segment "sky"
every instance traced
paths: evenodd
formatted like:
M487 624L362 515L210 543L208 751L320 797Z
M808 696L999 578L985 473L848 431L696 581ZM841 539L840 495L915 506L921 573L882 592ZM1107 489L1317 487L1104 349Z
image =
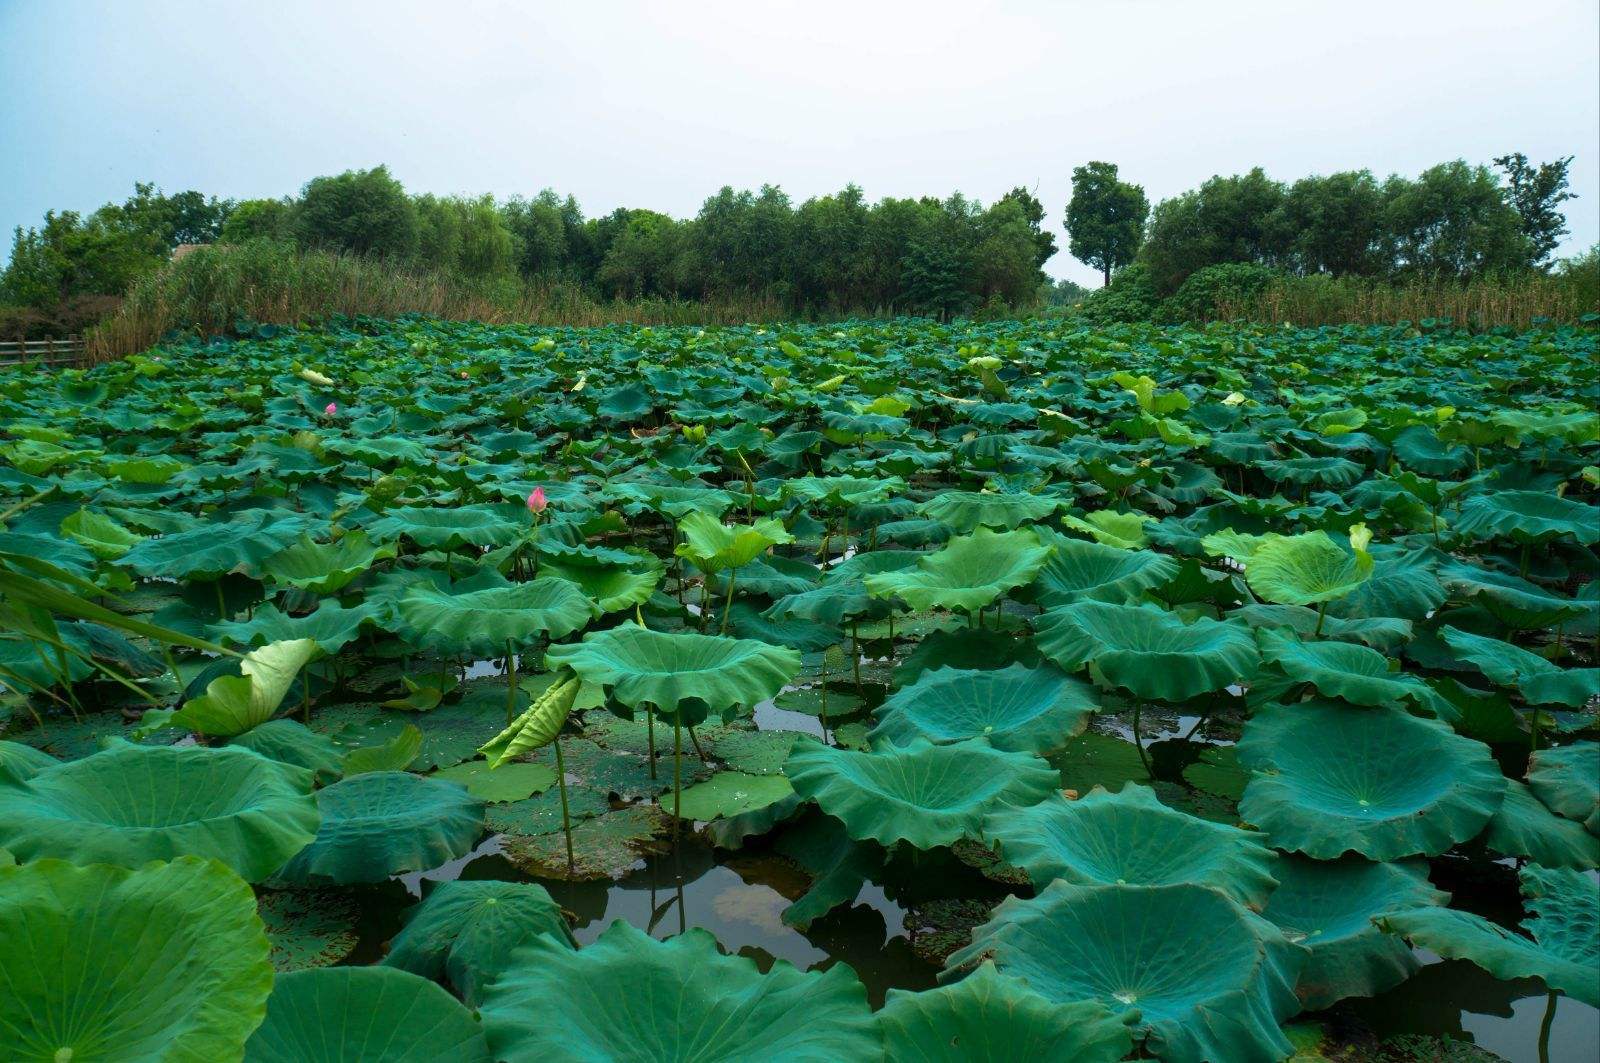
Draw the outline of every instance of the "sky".
M778 184L797 202L857 182L870 198L962 192L987 203L1020 184L1041 197L1062 250L1045 266L1052 275L1095 285L1098 274L1067 255L1061 225L1074 165L1107 159L1155 201L1259 164L1279 180L1354 168L1411 175L1448 158L1484 163L1513 150L1539 161L1572 154L1569 255L1600 241L1600 5L1593 0L1210 0L1077 0L996 2L780 0L549 3L298 0L0 0L0 227L37 225L47 208L86 210L127 196L138 179L235 199L293 194L312 176L386 163L412 192L531 195L548 186L576 196L591 217L625 205L690 216L717 187Z

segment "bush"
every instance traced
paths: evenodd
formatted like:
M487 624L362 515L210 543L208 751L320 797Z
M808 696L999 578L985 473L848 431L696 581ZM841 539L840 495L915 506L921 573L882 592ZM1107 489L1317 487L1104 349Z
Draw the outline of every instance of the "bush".
M1280 271L1254 263L1223 263L1202 268L1190 275L1173 295L1162 301L1154 316L1157 323L1176 324L1217 320L1222 316L1223 308L1240 304L1284 277Z
M1150 321L1159 301L1147 267L1141 263L1134 263L1115 275L1110 285L1092 292L1077 305L1076 312L1078 317L1090 324L1106 324Z

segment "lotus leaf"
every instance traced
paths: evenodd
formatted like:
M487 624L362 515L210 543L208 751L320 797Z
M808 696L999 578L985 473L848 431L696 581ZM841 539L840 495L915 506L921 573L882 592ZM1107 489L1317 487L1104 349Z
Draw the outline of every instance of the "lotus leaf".
M723 526L717 519L697 511L688 515L679 522L678 529L684 540L676 547L676 554L691 561L705 572L718 572L747 565L774 545L794 542L793 538L780 521L773 519L759 521L752 525Z
M1098 787L1074 802L1057 795L1028 807L1005 807L991 814L984 825L984 837L999 842L1005 862L1025 870L1037 888L1058 880L1081 883L1156 885L1192 882L1217 888L1248 908L1259 910L1275 887L1275 857L1261 835L1191 816L1163 805L1149 788L1128 782L1117 794Z
M1544 542L1557 538L1569 538L1583 545L1593 545L1600 541L1600 508L1542 491L1526 490L1508 490L1469 498L1462 505L1453 527L1459 533L1476 539L1508 538L1520 543Z
M1584 740L1564 746L1536 750L1530 757L1527 780L1534 794L1553 811L1566 818L1581 823L1593 834L1600 836L1600 743Z
M973 534L952 539L942 550L919 559L915 568L866 576L866 588L873 597L903 599L912 609L925 610L934 607L975 611L992 603L1009 590L1032 582L1051 552L1031 530L995 532L980 526Z
M1048 539L1055 549L1033 584L1041 604L1048 608L1088 599L1113 602L1135 602L1143 592L1170 582L1178 576L1179 566L1173 559L1151 551L1126 549L1060 536Z
M1356 705L1381 706L1410 702L1427 707L1434 699L1433 690L1416 677L1399 672L1383 654L1365 647L1341 642L1306 642L1270 630L1262 633L1260 643L1264 659L1278 666L1288 678L1298 683L1308 683L1321 693Z
M1186 625L1181 617L1152 604L1128 605L1083 601L1047 612L1035 621L1039 651L1071 672L1092 663L1107 680L1143 698L1177 702L1249 679L1259 666L1257 643L1248 627L1200 618Z
M239 665L241 674L220 676L209 683L201 696L190 700L168 721L175 726L183 726L199 733L221 737L236 736L270 720L303 667L317 651L317 643L308 639L269 643L245 655Z
M883 1049L867 1006L865 990L847 965L837 965L824 972L802 972L780 959L763 975L751 959L721 954L712 935L697 928L666 941L657 941L619 919L592 944L576 951L547 937L536 938L515 953L506 972L488 988L481 1011L493 1056L508 1063L543 1062L552 1058L606 1059L626 1063L655 1063L662 1060L776 1059L821 1063L878 1057ZM562 1023L548 1021L551 1000L564 1001Z
M1375 918L1396 911L1446 903L1449 896L1430 887L1425 864L1418 862L1375 863L1353 858L1331 861L1317 861L1291 856L1279 861L1273 871L1279 882L1262 915L1283 929L1289 940L1311 950L1298 979L1297 991L1306 1010L1320 1010L1350 996L1373 996L1397 985L1420 969L1410 950L1372 925Z
M1392 913L1379 920L1381 926L1445 957L1470 960L1502 980L1537 976L1553 988L1600 1008L1600 981L1594 976L1600 960L1600 887L1589 874L1569 869L1548 869L1528 864L1519 874L1531 917L1523 922L1528 938L1472 913L1446 908L1417 908Z
M875 712L879 721L868 738L906 745L919 736L941 745L984 736L998 750L1044 753L1061 746L1067 739L1083 731L1099 703L1090 687L1048 666L1032 668L1016 663L1007 668L988 670L941 668L921 673L916 682L896 692Z
M0 776L0 844L23 861L53 856L82 864L103 863L135 868L149 861L193 855L217 859L251 882L267 877L310 841L318 828L317 807L311 796L312 774L239 748L189 748L134 745L120 741L97 754L41 770L25 780Z
M1024 524L1044 520L1064 506L1065 500L1046 496L964 491L944 491L922 504L919 509L929 517L950 526L958 533L969 534L980 526L1004 530L1012 530Z
M275 583L322 595L334 593L363 575L380 559L392 558L395 554L393 546L376 546L371 543L366 532L359 529L346 534L333 543L320 544L305 535L295 544L267 558L263 564L264 573Z
M663 794L658 800L665 811L675 811L682 819L705 822L724 817L729 817L762 808L789 797L794 792L787 778L780 774L757 775L734 771L722 771L703 782L681 790L681 805L671 795Z
M1055 789L1058 776L1043 761L1029 754L997 750L980 738L941 746L917 738L905 746L888 745L867 753L829 747L808 738L797 741L784 768L792 785L802 797L816 801L823 811L843 822L851 837L859 841L875 840L888 847L902 840L918 849L935 849L981 831L985 815L1006 803L1028 805L1042 800Z
M1249 557L1245 577L1252 590L1268 601L1279 604L1309 606L1340 598L1358 589L1372 574L1374 563L1372 556L1363 548L1348 552L1324 532L1317 531L1302 535L1270 537Z
M1077 1063L1114 1063L1132 1050L1131 1014L1116 1017L1102 1005L1089 1001L1055 1004L1036 993L1023 982L997 973L992 963L983 963L970 975L951 985L919 992L889 989L885 1005L876 1015L890 1060L948 1061L952 1063L1013 1063L1017 1061L1073 1061Z
M359 906L354 898L331 890L277 890L262 892L258 898L258 910L269 940L271 964L276 973L335 965L347 958L360 941L354 927L359 915Z
M287 884L319 885L376 882L402 872L430 869L469 853L483 831L484 806L458 785L394 771L376 771L353 776L317 792L316 803L322 817L315 839L278 872L278 879Z
M469 1011L434 982L390 967L342 967L299 971L279 976L268 1001L265 1020L246 1044L245 1063L347 1063L382 1060L386 1063L490 1063L482 1029Z
M1306 956L1305 949L1287 942L1276 927L1211 888L1189 883L1169 885L1081 885L1058 880L1029 901L1011 897L1000 904L991 920L974 931L971 944L950 956L947 971L987 957L1000 973L1023 980L1036 992L1060 1004L1095 1000L1118 1016L1138 1015L1133 1027L1153 1055L1180 1063L1198 1063L1203 1060L1276 1061L1294 1051L1279 1027L1301 1007L1293 989Z
M435 981L446 977L469 1004L481 1003L483 987L505 970L512 952L535 936L548 935L554 940L576 948L561 908L543 887L532 883L457 880L440 883L426 899L405 914L405 926L393 942L383 963Z
M96 864L85 868L51 859L0 869L0 980L8 988L0 997L0 1040L7 1059L22 1063L101 1061L105 1063L208 1063L240 1059L246 1039L261 1021L274 980L266 941L250 887L217 862L184 856L169 863L149 863L135 870Z
M1493 851L1504 855L1525 858L1537 865L1548 867L1569 867L1584 870L1600 867L1600 838L1586 830L1581 824L1552 813L1524 783L1508 778L1505 799L1483 836L1485 844Z
M1246 726L1237 748L1242 763L1254 772L1239 804L1240 817L1267 832L1276 847L1330 860L1352 851L1375 861L1415 855L1435 855L1478 834L1499 809L1507 785L1486 745L1453 733L1446 725L1395 709L1359 710L1333 703L1310 701L1293 705L1273 706L1257 715Z
M503 652L508 643L519 649L533 645L540 637L561 638L585 626L596 614L596 607L577 586L563 579L545 577L529 582L479 586L488 580L468 581L446 590L426 584L414 585L397 604L403 634L415 645L457 653L485 655Z
M451 507L396 507L372 523L367 529L374 541L387 544L404 537L423 547L450 548L467 545L483 548L509 546L528 533L528 521L515 505L484 504Z

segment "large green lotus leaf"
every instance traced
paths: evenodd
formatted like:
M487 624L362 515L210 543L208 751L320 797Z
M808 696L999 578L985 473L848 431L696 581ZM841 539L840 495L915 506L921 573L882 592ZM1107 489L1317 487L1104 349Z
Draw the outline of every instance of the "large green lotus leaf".
M980 526L1008 531L1047 518L1067 504L1065 499L1036 495L950 490L936 495L918 507L922 513L953 528L957 533L968 534Z
M1511 573L1485 568L1456 559L1440 567L1439 578L1452 594L1481 604L1500 621L1519 630L1539 629L1581 617L1594 610L1580 599L1567 598Z
M1524 858L1537 865L1548 867L1568 867L1586 870L1600 866L1600 838L1586 830L1581 824L1554 814L1520 781L1508 778L1505 800L1485 831L1484 842L1492 850L1503 855Z
M821 586L807 591L784 595L762 614L768 619L802 621L829 629L836 629L848 618L878 614L887 615L887 604L873 597L863 580L833 576Z
M1275 856L1261 835L1191 816L1163 805L1149 788L1130 783L1114 794L1098 787L1074 802L1057 794L1029 807L1002 807L987 818L983 836L999 843L1004 861L1026 871L1036 887L1043 888L1056 879L1080 883L1155 885L1192 882L1217 888L1248 907L1259 911L1274 887Z
M1181 617L1152 604L1128 605L1083 601L1047 612L1035 620L1038 647L1045 656L1072 672L1092 662L1108 681L1131 691L1139 697L1177 702L1249 679L1259 666L1259 653L1253 632L1238 624L1201 618L1186 624Z
M248 749L270 759L311 771L319 785L335 781L342 775L342 753L328 736L312 731L299 721L281 718L268 721L230 739L228 745Z
M1100 1003L1085 1001L1061 1005L1045 999L1019 980L997 973L992 963L984 962L977 970L954 984L918 992L889 989L884 1006L875 1016L885 1041L887 1059L958 1063L1019 1063L1023 1061L1052 1061L1056 1063L1115 1063L1132 1050L1131 1013L1116 1017Z
M1600 508L1560 496L1548 491L1528 490L1507 490L1469 498L1462 505L1452 527L1457 533L1479 540L1507 538L1520 543L1546 542L1558 538L1570 538L1582 545L1593 545L1600 541Z
M1426 707L1434 702L1434 692L1422 680L1392 668L1389 660L1377 651L1351 643L1324 641L1304 641L1268 629L1259 636L1264 660L1277 665L1292 682L1309 684L1322 694L1357 705L1374 706L1396 705L1409 702Z
M780 774L757 775L734 771L721 771L705 781L683 789L679 795L663 793L656 799L663 810L685 820L704 822L733 816L763 808L790 797L794 792L787 778Z
M996 749L1040 753L1060 747L1067 739L1082 732L1099 703L1091 687L1049 666L1032 668L1017 663L1005 668L989 670L941 668L925 672L914 683L896 692L876 710L878 722L868 737L872 742L890 741L903 745L920 736L940 745L985 736Z
M729 629L736 637L756 640L806 653L822 651L843 641L845 634L837 627L802 619L769 619L760 608L744 601L736 601L729 613Z
M458 785L400 772L381 771L359 774L318 791L315 799L322 817L315 839L282 868L277 877L284 884L314 885L380 882L397 873L430 869L470 853L483 830L484 806Z
M1399 709L1356 709L1336 703L1309 701L1268 707L1247 722L1238 749L1240 761L1254 772L1240 801L1239 816L1268 833L1276 847L1331 860L1352 851L1376 861L1415 855L1435 855L1478 834L1501 806L1506 780L1486 745L1458 735L1437 720L1419 718Z
M584 564L576 558L564 556L541 560L539 570L540 576L564 579L578 586L586 596L593 600L600 611L606 613L629 609L648 601L661 579L665 569L660 560L652 556L638 557L626 564Z
M266 878L312 839L319 822L310 773L238 748L141 746L120 742L81 760L60 763L23 780L0 777L0 844L22 861L52 856L82 864L103 863L134 867L150 861L193 855L217 859L251 882Z
M547 935L571 948L576 946L561 908L541 885L520 882L455 880L438 884L425 900L404 914L405 926L393 941L383 963L436 981L445 977L469 1005L481 1003L483 987L505 970L513 951L537 935Z
M272 966L277 973L339 964L354 950L360 940L355 928L360 914L359 901L347 892L332 890L264 890L259 896L258 910L268 936Z
M710 712L722 712L738 705L755 705L777 694L800 670L800 655L795 651L754 640L686 633L662 633L630 623L587 635L581 643L551 647L546 656L549 666L567 665L587 682L609 686L618 702L634 707L649 705L672 713L686 699L697 699Z
M295 544L267 558L262 567L266 575L272 582L321 595L333 593L348 585L369 570L377 560L395 557L394 546L376 546L370 542L367 532L357 529L328 544L320 544L305 535Z
M723 954L711 934L696 928L663 942L618 919L593 943L576 951L547 937L536 938L514 954L511 966L488 989L481 1013L494 1057L504 1063L544 1063L552 1059L608 1060L617 1063L658 1063L665 1060L776 1060L819 1063L880 1058L883 1049L867 1005L865 990L848 965L838 964L823 972L802 972L780 959L763 975L751 959ZM551 1005L560 1000L560 1021L552 1021Z
M485 760L473 760L441 769L433 774L433 778L457 783L465 787L470 795L488 803L505 803L526 799L556 784L556 774L552 768L542 764L515 762L493 766Z
M371 966L303 970L279 976L269 999L265 1019L246 1045L245 1063L477 1063L490 1063L482 1029L470 1011L437 984L403 970Z
M1535 795L1556 814L1583 824L1592 834L1600 835L1600 743L1584 740L1564 746L1536 750L1530 757L1527 775L1529 785Z
M134 870L98 865L81 867L50 859L0 869L0 985L0 1042L6 1059L18 1063L214 1063L241 1059L245 1042L262 1018L274 979L252 889L218 862L182 856L170 863L151 863Z
M1390 548L1373 547L1374 562L1370 577L1345 596L1327 604L1328 619L1324 625L1324 635L1337 638L1331 618L1395 618L1419 622L1430 615L1450 597L1440 578L1435 561L1437 554L1427 549L1398 554Z
M1248 560L1245 577L1250 588L1263 599L1278 604L1309 606L1339 598L1354 591L1371 576L1374 561L1366 549L1346 550L1325 532L1316 531L1297 536L1275 536L1262 543Z
M1501 979L1540 977L1551 987L1592 1006L1600 1007L1600 908L1600 887L1588 873L1567 869L1549 869L1528 864L1519 873L1528 908L1534 914L1522 924L1532 937L1525 937L1477 915L1456 909L1420 908L1392 913L1381 919L1378 925L1446 958L1469 960Z
M1086 599L1114 602L1137 601L1144 591L1170 583L1179 573L1179 564L1175 559L1147 550L1129 550L1054 534L1044 540L1054 545L1054 551L1035 579L1033 586L1040 605L1050 608Z
M1378 650L1395 651L1413 638L1412 621L1383 617L1347 619L1325 615L1319 618L1317 611L1307 607L1282 605L1254 604L1233 610L1229 616L1259 629L1283 628L1309 639L1318 637L1331 640L1358 642ZM1320 623L1322 635L1316 636L1316 630Z
M1410 949L1372 924L1374 918L1400 910L1447 903L1448 895L1431 888L1425 862L1376 863L1351 858L1335 861L1315 861L1292 855L1280 860L1273 871L1279 882L1262 914L1281 928L1290 941L1310 949L1310 956L1301 971L1296 989L1306 1010L1320 1010L1350 996L1375 996L1403 982L1420 968Z
M240 662L241 675L224 675L211 681L203 694L186 702L168 723L211 736L229 737L241 734L271 719L303 667L318 651L317 643L308 638L268 644L246 654Z
M87 509L81 509L62 520L59 529L61 533L86 548L97 557L103 560L113 560L122 556L144 539L102 513Z
M393 508L367 528L373 540L387 545L404 537L421 546L431 548L454 548L465 544L485 548L509 546L527 535L530 528L527 516L518 506L506 504L481 504L449 507L414 506Z
M1149 518L1140 513L1128 513L1109 510L1097 510L1082 518L1070 514L1063 517L1061 522L1068 527L1092 536L1097 543L1114 548L1132 551L1142 548L1147 542L1145 526Z
M0 776L20 781L30 778L42 771L54 767L60 763L56 758L47 753L25 744L0 740Z
M1600 690L1600 669L1563 669L1542 657L1507 642L1475 634L1446 625L1440 629L1440 636L1455 656L1473 666L1499 686L1519 688L1529 702L1535 704L1558 704L1576 708L1586 705Z
M1041 543L1032 530L996 532L980 526L973 534L952 539L943 549L922 557L914 568L865 576L868 593L879 598L900 598L916 611L939 608L975 611L992 603L1008 591L1032 581L1050 554L1050 547Z
M464 582L446 590L424 582L413 585L398 602L401 634L414 645L450 653L488 655L503 653L508 642L520 649L533 645L542 635L558 639L582 628L598 614L595 606L576 585L563 579L542 577L534 581L477 587L478 580Z
M709 581L715 593L726 596L731 575L738 590L773 598L814 589L823 575L817 566L806 560L770 554L758 557L735 570L720 572Z
M364 625L374 622L380 614L376 604L368 603L348 608L329 598L322 602L313 612L300 616L289 616L270 603L262 604L248 620L223 622L211 626L213 631L228 642L246 646L264 643L309 639L325 654L333 655L358 638Z
M251 511L226 522L202 521L187 529L145 540L135 545L118 562L148 579L211 580L236 571L258 576L266 559L286 547L307 530L308 522L304 516L267 511Z
M689 560L706 572L718 572L728 569L736 569L750 563L774 545L793 542L794 538L777 519L763 519L752 525L725 526L716 519L702 512L689 513L679 522L678 529L684 540L676 547L676 555Z
M971 944L949 957L947 971L990 958L1000 973L1025 981L1034 991L1059 1004L1095 1000L1119 1016L1138 1015L1134 1028L1154 1056L1177 1063L1224 1060L1250 1063L1282 1060L1294 1050L1280 1030L1281 1023L1301 1009L1293 988L1307 952L1285 940L1278 928L1214 889L1190 883L1167 885L1085 885L1056 881L1029 901L1013 897L1001 902L990 921L974 931Z
M1034 804L1055 790L1059 775L1040 759L1030 754L997 750L981 739L936 746L920 738L905 746L888 745L867 753L826 746L810 738L796 742L784 769L797 793L816 802L824 812L843 822L850 836L858 841L875 840L888 847L903 840L918 849L933 849L980 833L985 816L1003 803Z

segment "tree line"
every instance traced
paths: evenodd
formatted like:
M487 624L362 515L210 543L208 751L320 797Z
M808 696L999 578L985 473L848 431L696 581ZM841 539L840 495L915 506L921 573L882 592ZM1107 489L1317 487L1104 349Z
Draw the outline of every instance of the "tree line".
M1046 206L1028 189L1018 186L988 206L965 196L868 199L857 185L797 204L777 185L744 192L724 186L687 220L636 207L587 218L575 198L546 190L528 199L411 195L384 166L313 178L294 197L230 201L189 190L166 195L150 184L136 184L132 197L86 214L50 211L39 226L15 230L9 263L0 277L0 304L61 316L77 305L95 313L183 245L267 240L366 256L482 283L504 278L572 285L601 298L724 301L757 295L804 316L888 312L952 316L980 311L1001 312L1080 300L1088 293L1068 281L1052 285L1041 269L1058 248ZM1108 290L1095 299L1150 304L1176 297L1192 277L1253 284L1270 275L1331 275L1402 281L1416 277L1457 280L1544 269L1567 227L1559 206L1570 197L1567 158L1536 165L1513 153L1488 166L1448 161L1411 178L1350 171L1281 182L1259 169L1212 180L1151 207L1142 186L1123 180L1116 165L1097 161L1075 168L1063 219L1069 253L1100 272Z

